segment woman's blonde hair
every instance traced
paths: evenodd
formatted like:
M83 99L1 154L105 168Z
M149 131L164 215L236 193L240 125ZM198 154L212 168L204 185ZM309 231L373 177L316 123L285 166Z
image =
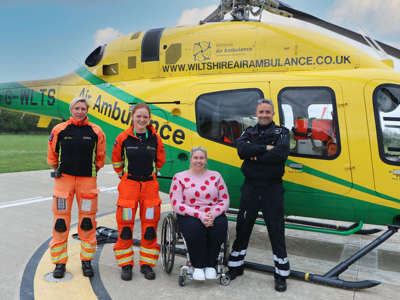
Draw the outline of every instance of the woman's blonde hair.
M90 104L87 98L83 96L78 96L74 98L70 103L70 111L74 105L79 102L84 102L86 105L88 110L90 106Z

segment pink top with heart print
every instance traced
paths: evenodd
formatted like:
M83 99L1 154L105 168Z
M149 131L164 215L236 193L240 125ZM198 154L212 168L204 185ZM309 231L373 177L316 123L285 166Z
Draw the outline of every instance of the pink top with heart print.
M173 209L178 214L192 216L204 220L206 213L210 211L215 218L220 215L225 213L229 207L229 194L225 183L219 172L215 171L207 170L201 175L193 175L187 170L175 174L170 189L170 197Z

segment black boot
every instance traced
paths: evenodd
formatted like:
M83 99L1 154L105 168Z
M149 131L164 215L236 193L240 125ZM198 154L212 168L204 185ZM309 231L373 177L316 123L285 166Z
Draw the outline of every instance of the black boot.
M142 265L140 269L141 273L143 273L145 278L149 280L154 280L156 276L151 266L145 264L143 265Z
M237 276L239 276L243 275L244 271L244 268L242 267L233 267L235 268L230 268L228 272L225 274L229 276L230 280L234 280Z
M53 277L56 278L63 278L65 274L66 270L66 265L64 264L58 263L60 264L56 264L56 266L53 272Z
M88 261L81 261L82 265L82 267L83 275L87 277L93 277L94 275L94 273L91 265L91 261L90 260Z
M287 287L286 283L286 279L281 277L275 277L275 290L279 292L283 292L286 291Z
M121 279L125 281L128 281L132 279L132 265L126 265L121 268Z

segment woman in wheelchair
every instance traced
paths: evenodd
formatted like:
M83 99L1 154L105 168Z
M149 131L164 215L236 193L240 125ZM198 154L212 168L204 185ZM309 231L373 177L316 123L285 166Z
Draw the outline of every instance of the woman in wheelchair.
M195 147L191 149L190 158L190 169L175 174L170 189L170 197L173 209L177 215L178 226L186 242L190 258L191 263L194 268L193 279L198 280L213 279L217 279L216 268L217 258L220 248L226 237L228 223L225 213L229 207L229 196L227 188L223 179L219 172L206 169L207 159L207 152L205 148L201 147Z

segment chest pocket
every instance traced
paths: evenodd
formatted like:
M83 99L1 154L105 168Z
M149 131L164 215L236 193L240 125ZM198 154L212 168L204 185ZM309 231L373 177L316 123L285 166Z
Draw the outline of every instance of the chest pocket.
M135 160L143 159L147 161L154 161L155 157L155 153L156 151L155 147L149 145L141 144L143 143L138 143L135 145L130 145L126 147L126 152L129 160L131 158Z
M71 135L67 135L69 136L64 136L61 142L61 145L62 151L71 152L75 153L78 152L82 154L83 153L91 153L93 149L95 143L95 139L93 137L89 136Z

